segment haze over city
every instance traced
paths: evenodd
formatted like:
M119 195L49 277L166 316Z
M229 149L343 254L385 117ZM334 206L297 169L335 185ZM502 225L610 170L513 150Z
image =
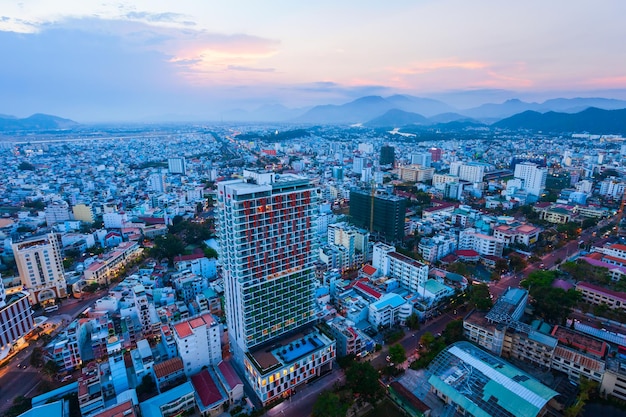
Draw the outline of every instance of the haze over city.
M620 50L626 31L621 19L626 13L626 4L619 0L596 2L580 1L470 2L448 1L348 2L178 2L133 1L129 2L12 2L4 5L0 14L0 51L4 58L0 70L0 113L24 117L37 112L53 114L83 122L110 121L219 120L224 111L280 104L291 108L327 104L341 104L363 96L402 94L438 98L459 109L508 99L541 100L558 97L591 97L626 98L626 58Z

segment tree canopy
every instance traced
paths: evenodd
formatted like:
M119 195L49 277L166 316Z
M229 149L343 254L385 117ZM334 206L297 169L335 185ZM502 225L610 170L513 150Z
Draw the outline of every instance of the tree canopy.
M363 401L373 404L383 396L384 392L378 380L378 373L370 362L354 362L346 371L346 385L354 394L359 394Z
M396 365L402 363L406 360L406 352L404 347L400 344L395 344L391 346L390 345L389 351L390 361Z
M483 283L479 284L471 285L470 290L469 303L478 310L483 311L489 310L493 304L490 293L489 288L486 284Z
M349 405L341 401L341 398L336 394L330 391L323 391L318 397L313 407L312 414L313 417L344 417L346 416Z
M572 307L581 300L581 293L573 289L566 291L561 288L552 287L552 284L556 278L557 274L555 271L534 271L524 280L519 284L524 288L529 289L529 294L532 298L532 304L535 309L535 314L550 323L563 324L571 312Z

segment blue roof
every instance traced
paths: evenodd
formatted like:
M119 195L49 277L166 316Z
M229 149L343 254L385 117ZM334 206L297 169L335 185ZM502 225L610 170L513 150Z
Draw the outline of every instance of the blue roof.
M70 393L74 392L78 393L78 381L73 382L68 384L60 387L56 389L32 398L32 406L35 407L39 405L46 404L49 400L57 398L61 398Z
M406 302L400 295L393 293L389 293L384 295L381 299L371 304L372 307L381 310L387 307L397 308Z
M63 411L64 405L64 400L59 400L54 402L47 404L36 406L29 410L19 415L19 417L52 417L50 416L59 417L66 415Z
M180 399L184 396L191 393L195 395L195 391L191 382L187 380L187 382L161 394L147 400L141 403L140 406L143 417L162 417L160 410L161 406Z

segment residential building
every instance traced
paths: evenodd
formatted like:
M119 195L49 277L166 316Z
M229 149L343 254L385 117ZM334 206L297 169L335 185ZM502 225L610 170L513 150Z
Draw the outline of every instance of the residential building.
M420 287L423 287L428 277L428 265L401 254L394 251L387 254L388 257L389 267L388 275L398 280L401 286L412 291L419 292Z
M193 411L196 405L195 396L195 390L191 382L188 381L170 390L144 401L140 404L140 408L142 417L170 417L177 416Z
M373 233L375 233L388 242L400 241L404 238L406 206L406 199L392 194L382 193L377 193L372 197L372 190L364 190L354 189L350 191L350 215L352 220L357 226L368 229ZM373 221L371 221L372 210L371 207L372 201L374 205L373 214Z
M498 238L480 233L475 230L477 229L470 228L462 230L459 234L459 240L458 249L462 250L465 249L471 249L484 256L487 255L501 257L504 246L504 241Z
M112 250L99 258L86 268L84 272L86 282L91 283L95 283L108 286L113 278L117 278L121 270L131 262L138 258L144 252L137 242L122 242Z
M605 305L612 309L619 310L626 310L626 293L606 289L596 285L584 282L578 282L576 285L576 290L581 292L583 301L596 305Z
M45 213L46 225L50 227L58 223L62 223L66 221L70 220L70 213L68 204L64 201L55 201L45 207L44 212Z
M541 228L528 224L514 224L508 225L503 225L495 226L493 237L502 240L507 247L512 244L522 244L528 246L534 245L537 241L542 230Z
M381 147L380 154L380 162L379 160L380 165L389 165L394 166L395 162L395 148L392 146L388 145L384 145Z
M101 381L99 367L97 362L91 362L82 369L81 375L78 380L78 399L81 415L85 416L97 412L102 411L105 407Z
M541 167L535 163L527 162L523 162L515 165L514 177L523 180L523 189L533 196L538 197L544 192L547 175L547 167Z
M28 291L31 304L40 304L44 306L55 303L55 299L67 297L67 287L59 242L55 234L50 233L46 235L29 239L12 245L14 255L23 288Z
M172 157L168 158L168 172L171 174L179 174L186 175L186 161L184 157Z
M92 207L85 204L81 203L73 206L72 210L75 221L76 220L82 221L86 223L94 223L94 212Z
M224 404L227 404L229 400L228 395L220 384L216 375L210 367L201 371L191 377L191 382L195 390L196 400L196 404L200 412L200 416L207 417L220 415L224 410Z
M232 366L229 362L222 361L217 365L216 370L217 375L221 383L228 395L230 404L233 404L241 400L244 396L244 388L243 383Z
M431 180L433 176L435 169L419 165L407 165L399 168L399 175L400 179L404 181L415 182L425 182Z
M194 274L202 277L211 279L216 277L217 273L217 260L208 258L203 254L193 254L191 255L179 255L174 258L174 265L178 272L179 271L189 270Z
M432 163L432 154L429 152L423 152L419 153L411 154L411 164L419 165L424 167L426 168L430 168Z
M378 301L373 302L369 306L368 320L372 325L377 326L390 327L398 323L403 324L405 320L409 317L412 311L412 306L403 297L398 294L392 293L387 293L381 297Z
M374 349L374 341L359 329L353 325L342 316L338 316L327 322L327 323L332 334L336 342L337 354L338 357L342 357L348 355L354 355L357 357L361 357L366 355Z
M159 393L164 392L181 382L186 380L182 358L178 357L175 357L153 365L153 368L156 379L156 385Z
M2 281L0 278L0 360L6 358L14 348L25 343L24 337L33 330L35 325L33 317L33 313L28 298L28 294L24 292L15 292L7 296Z
M218 183L218 210L220 245L224 279L226 312L228 320L230 343L236 365L245 368L246 377L263 403L268 403L283 395L289 394L293 388L331 367L334 354L334 342L311 328L317 316L314 288L315 237L313 224L316 190L306 178L289 174L278 175L264 172L244 171L244 179ZM301 343L292 344L290 352L262 347L289 344L296 332L310 337ZM307 360L309 364L306 373L300 370ZM275 369L282 373L277 378ZM295 344L300 346L293 351Z
M178 348L178 353L184 364L185 374L189 376L198 372L205 366L214 365L218 364L222 359L222 355L220 338L221 334L219 322L210 314L203 314L203 315L174 325L174 330L173 334Z

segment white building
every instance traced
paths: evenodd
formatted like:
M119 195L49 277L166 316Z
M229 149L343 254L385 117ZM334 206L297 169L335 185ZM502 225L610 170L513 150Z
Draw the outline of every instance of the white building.
M174 330L173 334L178 348L179 355L183 361L185 372L187 376L200 372L204 366L217 365L222 359L222 355L220 338L221 332L221 326L214 316L210 314L203 314L203 315L174 325Z
M404 288L417 292L424 286L428 277L428 266L418 261L396 252L390 252L387 254L389 265L389 270L388 275L393 278L396 278Z
M403 323L412 311L411 305L400 295L393 293L388 293L375 302L370 304L369 307L368 321L375 326L391 326L397 323Z
M385 244L381 242L376 242L373 247L372 266L375 268L383 275L389 275L389 259L387 255L392 252L395 252L395 247Z
M106 229L118 229L123 228L128 221L128 217L126 213L122 212L123 213L116 212L107 213L103 214L103 224Z
M462 230L459 234L459 240L458 249L471 249L477 252L481 255L489 255L501 257L504 246L504 241L493 236L489 236L478 232L472 228Z
M54 304L56 298L65 298L67 294L66 290L67 286L62 263L62 256L59 242L55 234L50 234L13 244L12 246L22 285L28 291L31 304Z
M547 168L537 166L539 165L529 162L522 162L515 165L514 177L523 180L523 189L527 191L527 193L537 197L541 195L545 189L547 174Z
M53 226L54 224L61 223L65 221L70 220L70 213L68 204L64 201L56 201L45 207L44 212L47 226Z
M25 343L24 338L35 326L32 309L28 300L28 294L24 292L16 292L7 296L1 279L0 281L0 360L4 359L11 351L14 347Z
M179 174L186 175L186 161L184 157L171 157L173 158L168 158L168 170L170 174Z
M423 153L419 153L413 154L411 156L411 164L418 165L428 168L430 168L432 163L432 156L430 152L421 152Z
M459 167L458 176L460 180L462 180L474 183L482 182L484 177L485 169L485 165L477 163L470 163L466 164L463 164Z

